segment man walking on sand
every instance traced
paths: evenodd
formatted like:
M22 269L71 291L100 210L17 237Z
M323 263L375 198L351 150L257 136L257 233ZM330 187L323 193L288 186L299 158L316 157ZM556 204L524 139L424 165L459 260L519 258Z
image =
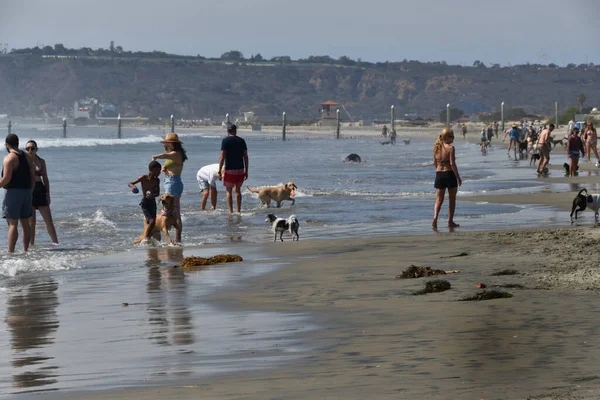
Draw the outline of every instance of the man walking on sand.
M0 180L0 188L4 187L6 191L2 206L2 216L7 220L8 226L8 252L13 254L18 237L18 224L20 220L23 233L22 239L24 251L29 249L31 230L29 220L32 215L32 196L35 183L35 169L33 165L32 158L27 156L24 152L19 150L19 139L17 135L13 134L8 134L5 140L5 146L8 153L3 162L2 177Z
M549 128L543 130L540 135L538 141L538 147L540 156L539 165L538 163L537 174L543 174L549 162L550 156L550 151L549 136L556 126L550 123Z
M226 198L230 214L233 214L232 191L235 186L237 211L240 214L242 201L241 192L241 187L243 183L248 177L248 159L247 146L245 140L237 136L237 126L234 124L227 127L228 137L222 140L221 148L221 152L217 176L219 180L222 180L227 191Z

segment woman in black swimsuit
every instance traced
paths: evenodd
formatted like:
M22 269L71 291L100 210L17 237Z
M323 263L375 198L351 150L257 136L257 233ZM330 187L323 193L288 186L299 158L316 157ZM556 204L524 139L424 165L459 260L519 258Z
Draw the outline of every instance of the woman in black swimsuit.
M453 221L455 210L457 189L462 183L455 161L455 149L452 145L454 138L454 132L449 128L445 128L435 142L433 150L434 160L434 165L436 169L436 175L434 187L436 188L436 200L434 208L434 217L432 225L434 229L437 228L438 217L443 203L446 190L448 188L449 198L448 227L453 228L460 226Z
M35 239L36 215L36 208L42 216L53 244L58 244L58 240L51 213L49 206L50 204L50 186L47 173L46 162L37 155L38 146L36 142L32 140L26 143L26 151L28 156L32 158L35 169L35 185L32 202L33 206L33 213L30 219L31 233L30 245L33 246Z

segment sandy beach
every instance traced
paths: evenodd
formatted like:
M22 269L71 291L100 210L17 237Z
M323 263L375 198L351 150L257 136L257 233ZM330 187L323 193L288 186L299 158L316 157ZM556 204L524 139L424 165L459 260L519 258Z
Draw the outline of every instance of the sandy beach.
M593 226L593 215L588 209L574 226L551 227L479 232L469 231L468 220L457 230L443 233L396 237L364 238L356 231L356 238L261 244L238 243L201 247L202 253L228 252L244 254L247 262L232 267L240 270L263 259L284 265L269 272L245 277L243 283L208 294L195 295L194 285L202 285L202 274L187 278L189 296L216 309L308 315L318 329L292 333L292 338L281 338L281 344L300 343L305 350L268 368L173 380L141 381L133 387L79 392L51 392L16 395L15 399L165 399L364 399L594 399L600 397L600 379L596 371L600 350L596 344L599 278L593 251L600 238L600 231ZM548 183L548 188L535 193L459 196L459 203L535 204L559 209L560 224L567 225L573 196L582 188L598 189L597 168L584 163L579 178L565 178L556 162L549 177L535 178L532 167L532 179ZM414 279L395 279L411 265L461 271L454 274ZM478 283L512 294L511 298L467 302L457 300L479 293ZM434 279L445 279L452 285L449 291L418 296L412 294ZM516 270L510 275L492 275L503 270ZM121 296L110 306L121 307ZM127 309L137 317L135 308ZM518 212L509 218L520 218ZM173 275L168 268L163 274Z
M478 233L461 232L414 237L330 241L307 241L257 246L268 255L278 257L288 262L287 266L269 274L248 280L243 290L223 292L203 299L212 304L239 309L310 313L321 328L302 337L313 349L306 357L274 369L177 382L167 386L82 393L46 394L46 399L182 399L318 399L403 398L470 399L592 399L600 395L597 360L600 355L596 342L597 291L600 287L600 278L590 251L600 238L600 231L591 226L590 215L578 226L570 228L540 229ZM459 269L460 273L436 277L449 280L452 286L447 292L413 296L429 278L400 280L394 278L412 264L448 270ZM513 294L513 298L474 302L458 302L462 297L478 293L477 283L485 283L489 288L514 283L523 287L499 289ZM491 276L504 269L516 269L516 276Z

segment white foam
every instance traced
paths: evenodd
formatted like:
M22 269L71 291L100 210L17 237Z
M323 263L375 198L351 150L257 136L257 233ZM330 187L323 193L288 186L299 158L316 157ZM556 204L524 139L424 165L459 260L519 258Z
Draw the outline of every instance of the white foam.
M37 144L40 148L63 147L83 147L106 146L122 145L127 144L156 143L163 139L159 136L143 136L145 137L129 138L124 138L120 139L116 138L84 138L36 139Z
M54 271L67 270L81 267L73 256L57 255L52 255L44 254L42 258L34 258L40 256L40 253L29 253L22 255L7 255L0 260L0 275L13 277L18 274L45 271Z
M107 217L102 210L98 210L91 216L81 216L77 218L77 220L81 226L85 226L88 224L92 224L92 226L97 226L99 225L116 229L116 224Z

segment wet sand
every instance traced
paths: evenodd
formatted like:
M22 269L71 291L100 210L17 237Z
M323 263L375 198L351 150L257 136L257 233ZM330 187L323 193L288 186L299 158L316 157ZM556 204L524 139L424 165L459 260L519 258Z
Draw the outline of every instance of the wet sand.
M539 229L481 233L461 233L399 238L291 242L260 246L268 256L281 257L291 264L272 273L247 280L245 287L203 298L211 304L239 309L310 313L320 328L301 337L314 348L306 358L286 363L276 369L229 374L205 379L185 380L156 387L81 393L60 393L45 395L46 399L159 399L231 399L388 398L485 399L566 398L594 398L600 385L597 368L600 349L595 344L598 330L600 275L590 257L590 249L600 240L600 231L587 225L573 228ZM451 284L453 289L442 293L412 296L430 278L399 280L394 277L412 264L444 269L458 269L461 273L444 276ZM524 285L526 289L503 289L513 294L514 298L475 302L457 302L462 296L476 294L479 281L492 286L509 283ZM491 276L506 267L520 272L513 276ZM463 253L467 256L447 258Z
M596 374L600 350L596 343L598 330L600 277L594 252L600 239L600 230L593 226L593 213L584 211L577 225L569 227L469 233L466 225L454 232L414 237L289 242L264 245L240 245L271 259L279 259L289 264L268 274L247 279L243 286L202 297L202 301L223 309L309 314L320 329L296 335L296 339L312 348L305 357L281 364L276 368L231 373L205 378L181 380L147 387L148 382L140 382L137 388L70 393L45 393L45 399L252 399L392 399L595 399L600 397L600 377ZM591 176L572 179L551 176L548 183L569 183L571 191L541 193L460 197L458 201L548 205L562 209L567 220L573 198L580 187L597 188L597 177ZM421 296L411 294L432 278L397 280L396 276L412 264L448 270L458 269L461 273L438 277L449 281L452 287L449 291ZM462 297L478 293L477 283L484 283L492 290L498 285L517 284L524 288L499 288L512 294L513 298L476 302L458 302ZM517 275L491 276L502 269L516 269Z

